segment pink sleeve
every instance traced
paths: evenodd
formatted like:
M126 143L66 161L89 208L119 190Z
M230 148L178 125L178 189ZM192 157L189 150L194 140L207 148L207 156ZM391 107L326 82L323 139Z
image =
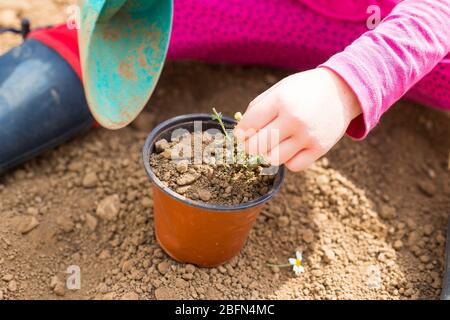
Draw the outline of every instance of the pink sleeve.
M372 128L376 126L381 116L415 84L428 73L443 59L450 50L450 0L405 0L396 6L392 12L381 23L377 28L364 34L342 52L335 55L321 66L331 69L340 75L354 91L360 102L364 113L352 122L349 127L347 133L355 139L363 139Z

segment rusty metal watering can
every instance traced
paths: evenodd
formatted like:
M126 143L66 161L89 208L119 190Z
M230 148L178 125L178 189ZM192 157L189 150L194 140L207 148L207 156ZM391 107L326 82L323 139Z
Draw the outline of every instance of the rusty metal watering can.
M173 0L79 0L81 11L79 34L80 55L83 74L83 82L88 103L94 118L103 126L110 129L119 129L131 123L143 109L150 98L158 81L165 60L170 38L173 13Z

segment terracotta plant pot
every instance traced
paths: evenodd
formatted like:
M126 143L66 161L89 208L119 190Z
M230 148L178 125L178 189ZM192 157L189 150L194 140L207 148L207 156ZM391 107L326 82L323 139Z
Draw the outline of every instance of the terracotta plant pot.
M153 210L157 241L160 245L173 259L185 263L190 263L205 267L212 267L220 265L237 255L244 245L251 229L264 204L278 192L284 178L284 167L279 168L273 187L268 193L253 201L243 204L232 206L206 204L193 201L182 196L162 184L152 171L149 161L149 156L153 153L155 143L163 138L169 141L174 130L182 128L192 132L194 128L194 121L202 121L202 131L214 128L221 129L216 121L211 120L211 115L205 114L191 114L170 119L157 126L147 138L143 152L143 158L146 171L152 183L154 205ZM224 117L223 121L228 126L232 126L235 122L230 118Z

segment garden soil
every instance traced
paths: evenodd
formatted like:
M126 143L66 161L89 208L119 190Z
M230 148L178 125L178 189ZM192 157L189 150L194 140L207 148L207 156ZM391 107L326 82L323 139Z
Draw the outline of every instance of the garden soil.
M251 99L287 74L287 72L255 67L217 66L188 62L167 63L160 83L146 110L132 126L119 131L93 130L43 155L0 178L0 299L288 299L438 299L440 292L443 269L445 234L450 208L450 118L440 112L402 101L383 117L382 122L365 141L356 142L346 138L326 156L305 172L288 175L280 194L264 208L241 254L220 268L208 269L178 263L167 256L155 241L150 184L142 166L141 151L146 136L156 124L173 116L191 112L209 112L213 106L230 115L243 110ZM0 0L0 25L17 23L19 17L29 17L35 26L63 22L66 17L66 8L72 1L42 0L38 1ZM298 277L288 268L268 267L267 263L284 264L297 251L303 252L305 272ZM66 280L74 265L81 270L81 289L67 290ZM20 39L10 35L0 35L0 52L20 43Z

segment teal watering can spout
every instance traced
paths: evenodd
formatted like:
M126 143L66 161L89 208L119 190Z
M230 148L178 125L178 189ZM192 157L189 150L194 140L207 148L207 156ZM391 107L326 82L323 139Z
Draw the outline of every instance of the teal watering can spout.
M166 57L170 38L173 14L173 5L172 0L84 0L79 1L81 9L81 22L79 32L80 54L85 92L90 110L99 124L110 129L119 129L126 126L135 119L145 106L150 98L159 79Z

